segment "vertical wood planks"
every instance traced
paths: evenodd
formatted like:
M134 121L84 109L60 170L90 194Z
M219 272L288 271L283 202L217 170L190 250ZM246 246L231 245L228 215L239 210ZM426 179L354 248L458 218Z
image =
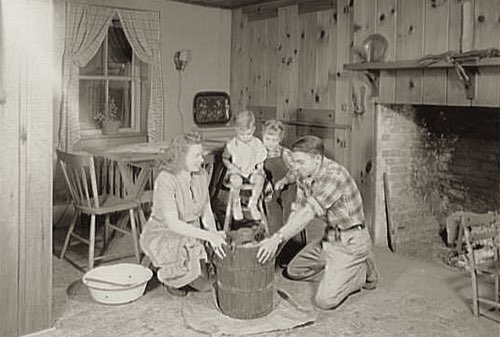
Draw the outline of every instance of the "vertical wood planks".
M334 108L335 100L336 54L336 23L335 16L336 10L333 9L307 13L299 15L300 22L299 37L299 96L298 106L304 108L312 108L325 109Z
M2 27L1 33L2 46L0 50L3 64L2 83L6 102L0 105L0 140L2 144L2 151L0 151L0 160L2 164L2 173L0 177L2 192L0 199L0 211L2 215L0 242L0 336L18 336L18 274L19 252L19 211L20 206L19 191L20 176L19 155L21 134L20 130L19 97L17 90L20 85L19 70L21 66L20 51L13 48L20 32L16 30L13 20L21 17L25 14L20 10L16 10L14 2L2 3L1 13ZM9 82L4 80L9 77Z
M353 9L349 0L337 0L337 54L336 58L337 66L337 78L335 82L336 88L335 90L336 94L335 100L336 104L335 113L335 123L342 124L349 124L349 109L351 96L350 83L350 79L346 72L342 70L343 64L351 62L351 48L353 41L351 25L353 21ZM337 130L335 132L335 140L334 159L350 170L351 164L350 150L351 132L344 132Z
M396 54L396 20L397 0L377 0L377 4L376 31L387 39L388 45L384 61L394 61ZM393 102L395 98L395 71L380 71L379 90L379 102Z
M423 1L407 0L398 0L397 17L396 60L402 60L415 59L422 56L423 46ZM400 102L418 104L422 103L422 71L414 70L405 70L396 72L396 87L395 98L396 102Z
M500 31L500 24L498 21L500 17L500 8L498 0L475 0L474 45L474 49L500 48L500 41L499 37ZM475 94L475 98L472 102L472 105L493 106L498 106L500 103L500 95L499 82L500 72L498 67L484 67L479 69L479 73L476 77Z
M249 95L249 86L248 82L249 78L249 52L248 48L249 42L248 34L249 33L247 16L242 13L241 9L232 10L232 26L231 49L231 62L230 81L231 107L233 114L237 112L245 109L248 103Z
M331 9L317 12L318 28L317 34L318 42L317 48L316 77L316 91L315 102L318 108L331 109L335 109L335 87L337 68L336 58L337 46L336 15L336 9Z
M20 172L24 176L20 183L22 209L24 209L24 221L20 221L19 265L19 334L22 335L49 328L51 324L52 286L52 199L53 145L52 132L53 120L52 91L52 26L53 7L44 0L28 0L26 4L28 8L24 14L27 35L23 37L25 41L32 41L24 52L23 76L20 81L21 101L20 110L26 119L21 118L21 128L26 134L21 139L20 157L22 166Z
M448 0L449 4L449 10L448 41L448 48L452 51L460 51L461 26L462 24L461 18L462 14L461 0ZM447 70L447 105L456 105L463 106L471 104L466 98L464 87L461 81L458 77L456 70L453 68Z
M267 67L265 54L266 46L266 20L258 20L256 21L250 21L248 24L250 31L249 53L250 57L250 91L249 104L254 105L265 105L266 97L266 89L265 76Z
M311 108L315 106L314 100L316 85L316 67L317 43L316 34L318 25L316 11L299 15L299 41L298 70L298 79L299 83L298 98L298 106L306 108Z
M5 88L6 102L0 106L0 138L3 148L0 154L0 158L5 168L2 172L2 195L0 205L2 220L0 240L0 299L1 303L0 322L0 335L6 337L23 335L49 328L51 324L52 284L52 161L53 145L52 141L53 109L52 104L53 90L52 18L53 6L42 0L19 0L2 3L2 60L5 64L3 77Z
M277 78L278 82L277 111L277 118L286 120L294 118L298 105L298 78L299 28L298 5L290 5L292 6L280 7L278 11L278 67Z
M441 53L448 50L448 27L449 1L441 2L424 1L425 11L424 15L425 19L424 42L424 55ZM446 83L447 71L443 69L427 69L423 71L423 103L428 104L446 104Z
M362 195L364 202L367 225L371 232L373 228L374 194L373 195L374 187L373 171L365 169L371 167L375 157L375 106L372 99L365 98L365 111L360 114L351 113L352 138L351 141L351 174L356 181ZM376 16L375 17L377 1L354 0L354 46L358 48L362 48L363 43L367 37L375 32ZM365 85L365 80L362 73L355 73L352 82L354 86ZM356 100L361 101L361 95Z
M265 52L266 72L265 77L266 97L265 101L267 106L276 106L277 98L277 83L278 55L277 51L278 41L278 22L277 17L266 19Z

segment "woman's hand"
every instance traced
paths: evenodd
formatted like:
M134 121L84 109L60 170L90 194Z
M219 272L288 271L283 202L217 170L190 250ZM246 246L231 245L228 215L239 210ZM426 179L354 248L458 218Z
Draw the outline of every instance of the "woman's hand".
M276 235L272 235L272 236L268 238L263 240L260 244L260 246L257 253L257 259L259 263L264 263L270 258L275 255L277 250L280 243L280 238Z
M218 257L222 259L226 256L225 252L222 246L227 244L226 243L226 233L223 231L208 231L208 236L207 240Z

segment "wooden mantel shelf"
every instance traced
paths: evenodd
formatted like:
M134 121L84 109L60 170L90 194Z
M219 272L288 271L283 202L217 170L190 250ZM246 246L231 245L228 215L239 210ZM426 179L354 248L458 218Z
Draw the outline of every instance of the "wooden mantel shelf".
M421 64L420 65L419 60L404 60L400 61L374 62L354 63L344 64L344 70L358 71L395 70L421 69L442 68L452 68L456 66L451 62L440 61L429 65ZM487 58L475 61L456 61L463 67L491 67L500 66L500 60L499 56L494 58Z
M475 96L474 79L478 72L477 68L484 67L500 67L500 57L487 57L480 59L472 59L460 60L456 59L452 61L439 61L432 63L424 63L417 59L413 60L390 61L384 62L374 62L354 63L344 64L344 70L356 71L360 71L364 72L372 87L373 96L378 96L380 71L415 70L455 68L464 87L466 99L472 100Z

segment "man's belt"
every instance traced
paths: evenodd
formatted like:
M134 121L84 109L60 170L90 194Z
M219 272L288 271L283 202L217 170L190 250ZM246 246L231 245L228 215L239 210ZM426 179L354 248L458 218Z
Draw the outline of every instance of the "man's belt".
M323 238L324 241L328 241L330 242L335 241L339 241L340 239L341 233L345 233L350 232L354 230L361 230L365 228L365 223L360 223L362 224L357 224L345 229L339 228L341 227L329 228L327 229Z
M350 227L346 229L338 228L337 230L341 232L348 232L354 230L361 230L365 228L365 224L363 222L362 224L358 224Z

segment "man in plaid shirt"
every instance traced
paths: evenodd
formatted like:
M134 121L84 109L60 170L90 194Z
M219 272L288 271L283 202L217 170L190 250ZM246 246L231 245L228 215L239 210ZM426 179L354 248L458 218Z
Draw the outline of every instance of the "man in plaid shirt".
M289 278L296 280L319 281L314 304L323 309L333 309L352 293L362 289L374 289L379 281L373 254L371 250L371 238L364 224L364 216L361 196L354 180L344 167L324 156L324 145L320 138L313 136L304 136L296 141L292 146L293 175L286 176L277 186L282 187L295 177L297 185L297 197L290 215L285 225L276 233L262 242L256 257L262 263L275 254L279 245L285 242L303 229L315 218L321 218L327 225L323 237L312 242L302 249L288 265L287 274Z

